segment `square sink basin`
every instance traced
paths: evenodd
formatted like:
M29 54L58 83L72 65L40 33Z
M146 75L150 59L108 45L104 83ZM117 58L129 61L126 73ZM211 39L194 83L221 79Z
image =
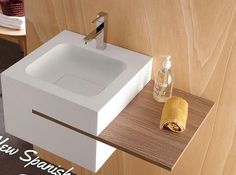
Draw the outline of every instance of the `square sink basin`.
M126 68L126 63L119 60L109 58L111 57L83 49L73 44L59 44L40 58L31 64L26 68L26 73L31 76L46 82L57 86L77 94L84 96L95 96L101 93L101 91L108 87Z
M151 79L152 58L148 56L109 44L105 50L100 50L96 49L95 40L91 41L88 45L85 45L83 40L84 36L79 34L68 31L63 31L12 66L1 74L3 96L5 127L7 132L64 158L80 165L94 172L98 170L109 157L114 152L115 148L97 141L60 124L60 122L84 132L95 136L99 135ZM49 120L42 116L46 116L50 118ZM40 116L35 113L42 114Z

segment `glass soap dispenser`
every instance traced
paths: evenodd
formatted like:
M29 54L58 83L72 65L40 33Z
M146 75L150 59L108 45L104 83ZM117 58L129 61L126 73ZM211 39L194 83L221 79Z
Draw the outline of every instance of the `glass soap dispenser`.
M172 96L173 78L173 76L171 70L171 56L167 55L162 57L165 59L164 60L162 66L162 67L159 71L155 80L154 88L153 93L153 98L158 102L164 103L165 102Z

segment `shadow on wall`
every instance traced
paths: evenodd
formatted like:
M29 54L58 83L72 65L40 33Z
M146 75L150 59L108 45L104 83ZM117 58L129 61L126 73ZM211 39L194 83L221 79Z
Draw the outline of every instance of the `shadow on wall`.
M2 39L0 39L0 73L18 61L22 58L23 58L23 53L21 52L20 51L19 45L16 44ZM1 80L0 82L0 95L1 93Z

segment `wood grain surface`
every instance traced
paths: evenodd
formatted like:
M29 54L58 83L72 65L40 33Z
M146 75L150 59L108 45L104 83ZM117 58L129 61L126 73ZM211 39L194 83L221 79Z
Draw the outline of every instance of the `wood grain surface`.
M52 117L34 110L31 111L39 117L42 117L47 120L63 126L71 130L75 131L124 151L142 159L169 170L173 170L178 161L184 153L187 146L191 144L191 142L194 138L196 132L200 131L200 127L204 120L208 115L214 103L208 100L198 97L177 89L174 89L173 94L174 95L184 98L189 104L188 114L188 118L185 132L181 133L174 133L166 129L160 131L160 121L163 107L163 103L156 102L153 98L153 80L146 85L146 86L132 101L111 123L99 136L95 136L86 132L55 119L56 117Z
M167 54L171 54L173 58L173 69L175 80L174 86L197 95L211 100L215 102L215 106L210 115L201 127L205 131L198 132L191 145L187 149L175 169L170 173L152 166L148 166L146 162L141 160L136 159L123 152L119 152L113 156L109 161L109 167L105 166L98 174L103 175L129 175L136 174L141 175L148 174L195 175L236 175L235 163L236 157L235 150L236 124L235 91L236 85L235 81L236 48L236 44L235 40L236 36L236 0L150 0L146 1L142 0L99 0L95 1L79 0L45 0L37 1L25 0L26 15L27 21L27 29L28 51L30 52L51 38L62 30L67 29L84 34L88 34L95 26L90 23L99 11L104 11L108 12L108 42L122 47L149 55L154 56L153 75L153 79L161 65L160 55ZM85 174L91 174L78 166L78 173ZM144 173L141 167L146 170Z
M174 88L173 94L177 96L182 97L189 103L189 111L187 123L187 129L182 133L173 133L166 129L160 130L159 125L163 104L157 102L152 98L153 82L150 82L135 98L103 132L98 136L99 140L133 155L169 170L173 170L178 161L184 153L185 150L194 138L195 134L198 130L213 106L213 102L200 98Z

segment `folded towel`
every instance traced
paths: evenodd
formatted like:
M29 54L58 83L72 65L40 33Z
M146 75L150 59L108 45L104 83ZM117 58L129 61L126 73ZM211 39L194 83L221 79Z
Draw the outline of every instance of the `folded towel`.
M25 24L20 25L12 23L0 21L0 26L7 27L8 28L20 30L24 30L25 28Z
M174 96L169 99L166 102L163 108L162 113L160 124L160 128L163 129L164 127L168 128L172 131L177 132L182 132L184 131L186 127L186 123L188 114L188 105L187 101L180 97L179 97Z
M1 13L0 14L0 26L7 27L12 29L16 29L21 30L25 29L25 17L19 17L11 16L7 16Z
M12 22L19 24L22 24L24 20L24 17L10 16L4 15L1 11L0 14L0 20L2 20Z

